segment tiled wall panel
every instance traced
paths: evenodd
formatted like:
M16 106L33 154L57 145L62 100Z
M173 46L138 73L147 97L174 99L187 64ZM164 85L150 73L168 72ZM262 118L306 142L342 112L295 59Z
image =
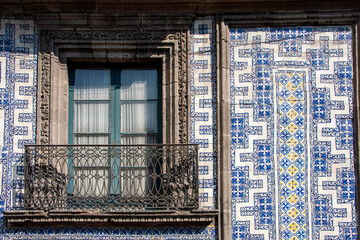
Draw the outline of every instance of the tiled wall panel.
M21 206L23 199L23 195L22 191L23 187L23 148L24 144L30 144L35 142L36 99L37 65L37 33L33 21L29 20L4 19L0 19L0 69L1 73L0 78L0 130L1 162L0 170L1 180L1 188L0 203L6 209L15 208Z
M195 20L191 31L190 50L190 102L191 142L199 144L199 163L200 205L205 208L212 209L216 208L216 175L216 109L216 82L215 69L216 65L215 58L215 43L214 39L215 33L214 22L213 18L209 17Z
M314 27L230 29L231 119L232 183L232 213L233 239L356 239L355 182L353 138L352 36L351 27Z

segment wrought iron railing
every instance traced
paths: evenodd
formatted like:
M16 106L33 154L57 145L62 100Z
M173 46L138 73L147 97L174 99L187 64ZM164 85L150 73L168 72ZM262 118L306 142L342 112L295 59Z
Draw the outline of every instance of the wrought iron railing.
M189 144L171 144L167 145L29 145L25 147L25 185L24 208L29 209L54 209L58 210L79 209L99 209L129 211L137 210L180 209L193 209L198 208L198 162L197 145Z

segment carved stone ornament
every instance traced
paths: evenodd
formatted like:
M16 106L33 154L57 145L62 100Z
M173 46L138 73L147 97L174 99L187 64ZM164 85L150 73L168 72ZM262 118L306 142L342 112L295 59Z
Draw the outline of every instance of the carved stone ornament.
M50 104L50 95L49 97L50 91L50 54L45 52L39 54L39 62L40 66L39 71L40 81L39 95L38 93L39 98L38 103L39 101L39 110L38 112L40 116L38 119L40 128L39 141L40 144L49 144L49 132L50 110L49 112Z
M174 50L168 50L177 64L173 65L177 75L178 81L178 119L178 136L176 141L179 143L187 143L188 136L187 129L188 108L187 65L187 38L188 30L182 30L170 33L169 31L155 30L140 31L122 30L116 31L112 29L108 31L91 31L87 30L81 31L44 30L40 31L40 37L39 70L40 81L38 93L40 97L39 104L39 108L38 125L40 129L38 133L38 144L50 144L50 122L51 106L50 102L51 74L51 53L56 53L56 43L64 44L85 43L91 44L95 42L102 43L110 42L131 44L143 44L152 48L160 48L167 45L172 41Z
M168 36L168 40L169 39L177 40L179 45L178 52L178 69L179 87L178 91L179 97L178 105L179 109L179 143L187 143L187 115L188 111L187 84L187 35L185 31L183 31L173 35Z

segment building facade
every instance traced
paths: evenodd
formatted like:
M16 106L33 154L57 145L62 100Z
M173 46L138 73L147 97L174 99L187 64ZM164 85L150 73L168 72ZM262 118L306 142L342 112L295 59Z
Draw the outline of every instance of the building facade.
M358 239L358 148L359 98L358 80L360 3L353 1L258 2L250 1L140 1L136 2L96 1L5 1L0 16L0 107L1 185L0 204L2 208L0 235L2 239L273 239L295 240L312 239ZM133 125L145 123L147 129L135 131ZM151 151L143 143L158 143ZM128 83L126 79L129 74L136 76ZM90 86L89 78L94 78L94 84ZM141 114L132 113L126 106ZM148 122L156 126L150 129ZM149 77L155 71L156 77Z

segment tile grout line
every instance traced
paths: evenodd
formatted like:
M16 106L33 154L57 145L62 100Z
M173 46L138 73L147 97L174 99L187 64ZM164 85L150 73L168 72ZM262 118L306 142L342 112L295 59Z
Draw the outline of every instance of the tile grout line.
M312 240L312 216L311 195L311 157L310 152L311 154L310 147L310 112L309 114L310 108L310 85L309 78L306 78L305 82L307 91L306 90L307 110L306 114L307 120L307 148L307 163L308 167L307 172L308 174L307 179L308 205L308 228L309 234L307 239ZM304 72L308 73L308 70ZM310 78L310 74L308 74L309 76Z
M280 235L279 220L280 220L279 213L279 202L279 183L278 185L279 178L278 174L279 170L278 168L277 147L278 147L277 140L277 133L278 129L277 122L277 93L276 95L277 89L276 79L273 71L272 78L273 85L274 111L274 140L273 138L274 146L274 159L275 179L274 178L275 186L275 196L276 222L276 229L275 227L276 235L276 239L278 240L280 239Z

